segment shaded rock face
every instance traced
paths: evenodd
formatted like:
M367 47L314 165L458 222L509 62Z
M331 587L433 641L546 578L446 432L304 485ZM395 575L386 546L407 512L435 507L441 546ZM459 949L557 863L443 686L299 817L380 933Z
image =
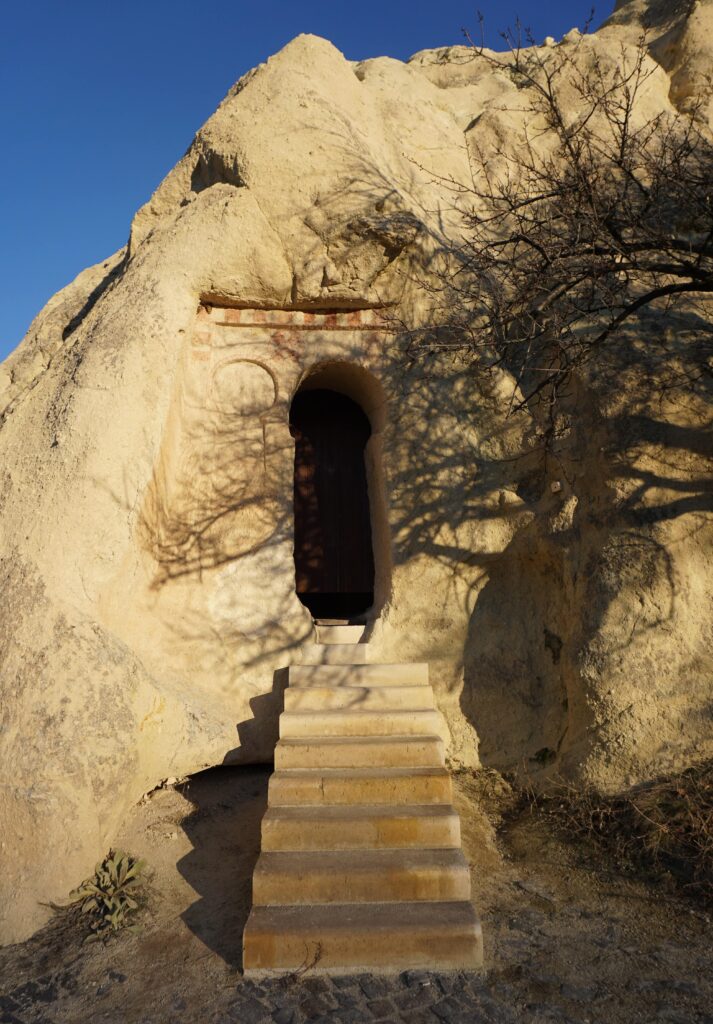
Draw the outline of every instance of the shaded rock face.
M286 664L298 659L313 625L294 588L290 400L306 381L343 392L360 404L372 423L366 454L376 573L374 610L369 626L372 661L427 660L457 761L523 768L541 778L554 771L610 790L705 754L710 743L711 593L710 407L702 390L661 396L663 330L696 333L690 318L663 325L653 320L645 346L630 338L578 395L578 413L558 464L522 456L534 429L529 414L508 415L514 385L505 373L488 379L438 356L414 365L404 358L402 323L424 323L433 300L427 288L430 260L443 235L457 236L460 221L447 180L470 183L469 145L488 146L511 131L516 85L458 49L420 53L406 64L383 57L353 65L325 40L302 35L236 85L132 224L129 246L55 295L0 372L0 566L4 597L0 628L0 757L7 768L0 792L2 940L20 940L46 919L42 902L61 898L107 849L128 807L163 779L219 764L271 760ZM642 5L630 0L581 51L606 60L637 31ZM672 110L681 43L673 42L648 84L648 110ZM691 39L691 19L709 15L710 5L700 4L663 26L670 39Z

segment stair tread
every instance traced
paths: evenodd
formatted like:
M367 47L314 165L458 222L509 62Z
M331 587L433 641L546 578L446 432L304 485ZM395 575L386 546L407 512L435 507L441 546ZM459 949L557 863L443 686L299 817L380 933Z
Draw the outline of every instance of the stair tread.
M336 717L344 715L378 717L411 715L432 716L438 713L436 708L391 708L369 709L339 708L317 708L319 709L292 710L284 711L281 717L308 716L314 717L326 715Z
M268 850L261 853L253 873L253 903L257 905L334 904L342 901L374 903L416 901L457 901L469 898L471 891L470 869L461 849L454 847L423 848L418 847L302 850Z
M364 710L431 710L435 705L432 688L419 685L383 686L346 682L342 685L328 684L288 687L284 693L285 711L318 710L324 709L347 710L360 708Z
M276 770L301 768L305 770L319 770L323 767L396 767L432 767L445 765L445 746L443 738L434 733L422 735L416 732L411 735L398 734L364 735L292 736L280 739L275 748L274 758Z
M281 871L308 872L312 874L334 871L341 873L347 870L353 875L368 872L380 872L397 869L407 870L428 867L446 870L457 868L467 870L468 864L461 848L440 847L424 849L418 848L377 849L369 850L261 851L255 870L256 874L273 870Z
M354 644L361 644L365 631L365 625L336 624L317 623L315 627L316 641L319 645Z
M451 929L479 926L478 917L471 901L402 901L400 902L256 906L252 909L249 923L253 929L273 929L279 933L296 928L301 932L342 931L346 933L353 931L410 931L417 929L427 930L435 924Z
M428 733L444 738L447 734L445 721L439 709L369 710L343 709L323 709L306 711L284 711L280 717L279 724L280 738L300 737L317 739L326 736L373 735L383 737L398 735L409 736L415 733L423 734Z
M302 648L302 664L306 665L313 664L340 664L344 665L363 664L367 661L367 645L356 643L347 644L341 643L305 643Z
M365 690L387 691L416 689L419 692L426 688L421 683L405 683L397 687L380 684L374 684L367 682L346 681L342 684L324 682L312 688L314 689L341 693L353 689L358 691ZM294 689L301 689L297 687Z
M266 811L264 818L307 819L336 819L345 820L367 818L453 816L457 813L451 804L424 805L392 805L384 804L370 805L366 804L354 805L315 805L305 804L297 806L285 806L269 807Z
M278 740L279 745L306 746L317 744L334 745L357 743L367 745L371 744L376 745L387 743L411 744L426 741L441 740L441 737L433 733L426 733L422 734L394 735L381 736L377 735L358 735L299 737L282 737Z
M273 773L272 778L281 775L294 779L299 778L312 779L321 776L338 779L343 778L402 778L414 776L422 777L436 775L443 777L450 777L448 770L443 766L420 766L416 767L394 767L329 768L325 767L312 769L298 768L280 768Z
M336 643L331 643L317 640L315 641L311 641L311 645L315 647L337 646L345 648L352 648L361 647L366 645L354 640L349 640Z
M289 666L289 671L294 672L298 670L297 675L306 669L327 670L353 670L358 673L376 674L380 671L399 670L415 675L422 674L428 669L428 663L392 662L373 662L352 665L346 664L320 664L296 663ZM348 645L312 645L328 647L334 646L363 648L364 644ZM322 674L330 674L326 672Z
M354 669L358 671L366 670L373 671L387 669L401 669L407 671L422 670L427 669L429 663L425 662L420 663L416 662L378 662L375 661L364 664L359 664L351 666L347 664L343 665L310 665L303 663L297 663L289 666L289 670L300 669L321 669L325 668L342 669ZM356 644L352 645L339 645L337 646L361 647L366 646L362 644ZM328 645L313 645L316 646L336 646L327 644Z
M397 687L404 685L429 686L429 672L427 663L373 663L351 664L309 664L303 663L289 666L288 673L290 686L299 687L313 685L322 685L324 680L329 680L335 685L354 684L354 680L365 680L370 685Z
M373 693L385 697L413 692L415 696L421 696L424 692L430 690L430 686L425 686L421 683L411 683L406 680L402 680L390 686L382 686L377 683L370 683L368 679L361 681L357 679L345 680L338 683L315 683L310 686L293 685L288 687L286 692L291 693L334 693L340 696L354 694Z

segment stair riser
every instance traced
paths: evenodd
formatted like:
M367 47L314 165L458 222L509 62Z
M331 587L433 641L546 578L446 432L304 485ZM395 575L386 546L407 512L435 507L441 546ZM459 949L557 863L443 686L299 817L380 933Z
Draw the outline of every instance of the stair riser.
M356 711L377 710L434 710L434 697L430 686L374 687L345 686L341 687L314 687L287 688L284 695L284 708L286 712L301 712L321 710L351 710Z
M334 626L318 625L315 627L316 643L322 645L345 645L358 644L363 637L365 630L364 625L342 625Z
M279 741L275 749L275 769L363 768L374 767L439 767L445 764L444 743L439 739L434 737L410 742L397 742L384 739L382 743L365 743L347 738L341 743L320 743L318 739L311 743L293 745L285 741Z
M434 818L413 818L402 816L391 818L361 819L350 821L325 821L317 819L292 820L264 819L262 827L262 851L320 851L395 849L459 848L460 844L460 827L458 815L447 817L440 815Z
M320 872L316 852L314 869L304 873L261 871L259 863L253 878L253 904L257 906L372 902L469 900L470 896L470 876L467 867L456 869L439 868L423 869L405 868L382 873L377 871L352 873Z
M367 644L321 644L313 643L304 645L302 649L302 665L319 665L323 664L342 665L360 665L367 662Z
M293 665L288 668L289 687L320 686L324 685L413 686L424 686L429 684L428 664L409 664L340 665Z
M252 976L293 971L310 963L311 973L328 972L395 972L406 969L435 971L471 970L483 964L482 934L478 922L468 927L448 928L388 929L348 931L322 927L313 932L300 928L271 929L263 925L252 914L245 931L243 958L243 969Z
M452 800L452 785L449 775L410 776L380 779L358 778L336 779L315 773L313 777L293 779L286 772L277 772L270 778L268 796L269 806L387 804L450 804Z
M281 715L279 724L280 738L315 738L323 736L375 736L442 735L443 721L439 713L434 711L386 711L382 712L360 711L335 711L331 712L285 712Z

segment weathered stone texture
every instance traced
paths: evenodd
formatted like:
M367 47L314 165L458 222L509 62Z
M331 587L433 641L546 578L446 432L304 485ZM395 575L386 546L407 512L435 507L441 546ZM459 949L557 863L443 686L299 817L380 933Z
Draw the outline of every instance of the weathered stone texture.
M179 777L217 763L271 758L281 700L279 673L312 638L309 617L294 595L291 512L292 444L286 420L291 396L307 373L322 365L364 405L375 429L367 451L376 542L378 619L371 627L373 661L429 661L437 700L449 723L453 758L496 765L558 770L612 789L705 754L710 742L711 608L710 406L703 391L658 399L657 323L639 365L614 352L608 370L586 388L565 464L526 472L517 456L533 427L528 415L507 416L512 383L505 377L486 380L449 362L408 369L401 356L400 322L421 322L431 303L410 272L459 221L445 179L470 182L469 146L510 137L522 101L511 78L451 51L424 51L405 64L385 57L351 64L326 40L302 35L235 85L183 158L135 217L128 248L84 274L52 299L0 372L0 554L4 596L0 627L0 761L5 771L0 796L0 934L5 942L24 938L47 917L46 901L63 897L106 849L128 807L166 776ZM710 65L712 4L650 4L656 21L645 110L670 111L704 89L702 70ZM629 0L581 50L581 59L618 60L620 42L632 44L643 4Z

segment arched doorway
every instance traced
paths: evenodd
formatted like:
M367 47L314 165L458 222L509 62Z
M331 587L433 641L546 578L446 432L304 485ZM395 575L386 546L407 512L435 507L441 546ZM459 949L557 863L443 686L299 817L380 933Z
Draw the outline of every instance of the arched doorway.
M297 595L316 619L354 620L362 617L374 602L374 564L369 497L364 452L371 433L370 421L360 406L346 395L329 389L313 387L296 393L290 412L290 429L295 441L294 498L294 552Z

